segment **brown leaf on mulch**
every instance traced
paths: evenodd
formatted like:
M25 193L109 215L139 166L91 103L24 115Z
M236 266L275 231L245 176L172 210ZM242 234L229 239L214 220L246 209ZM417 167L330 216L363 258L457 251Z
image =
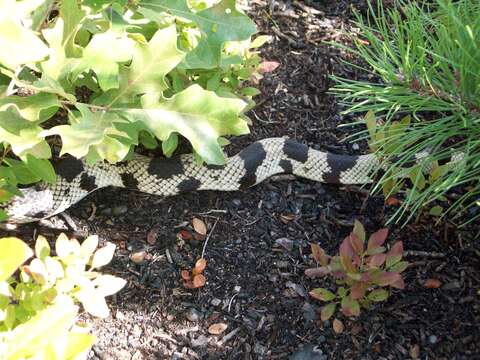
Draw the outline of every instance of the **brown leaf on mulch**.
M335 319L334 318L332 325L333 329L335 333L340 334L344 331L344 325L341 320Z
M432 289L436 289L441 287L442 286L442 282L439 280L434 278L430 278L426 280L423 285L425 288Z
M205 236L207 233L207 229L206 225L201 219L197 218L193 218L192 223L194 229L198 234L203 235Z
M224 323L215 323L217 324L213 324L208 328L208 332L213 335L218 335L222 333L227 329L228 325Z

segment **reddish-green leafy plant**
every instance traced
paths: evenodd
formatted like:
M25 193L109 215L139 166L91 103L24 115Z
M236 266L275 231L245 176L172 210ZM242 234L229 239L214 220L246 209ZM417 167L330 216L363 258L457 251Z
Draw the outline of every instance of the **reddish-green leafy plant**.
M356 221L353 230L343 241L340 246L339 255L333 257L326 255L325 251L317 244L311 244L312 256L321 266L308 269L304 273L310 277L332 276L335 280L337 290L333 291L323 288L315 288L309 293L314 299L329 303L321 309L321 321L327 321L335 312L338 306L345 316L359 316L361 307L368 309L371 303L385 301L391 293L386 288L404 289L405 285L401 273L408 267L408 262L402 261L403 249L403 243L399 241L393 244L388 251L384 244L388 234L388 228L381 229L371 235L367 243L364 227L360 222Z

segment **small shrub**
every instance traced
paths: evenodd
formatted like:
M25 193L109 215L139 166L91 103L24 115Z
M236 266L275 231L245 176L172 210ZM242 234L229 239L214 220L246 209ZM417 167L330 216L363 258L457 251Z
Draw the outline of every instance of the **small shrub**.
M57 256L51 256L50 247L46 239L39 235L35 245L35 258L27 265L21 265L34 254L32 250L22 241L16 238L0 238L0 353L5 360L36 358L37 359L78 359L89 350L95 339L85 328L75 323L79 308L76 303L81 303L86 311L95 316L105 317L110 313L104 297L119 291L125 284L125 280L109 275L103 275L95 270L111 261L115 247L112 243L97 250L98 239L95 235L88 238L80 245L75 239L70 240L63 234L57 238L55 245Z
M322 266L316 268L306 269L305 274L310 277L319 277L330 276L335 279L336 291L332 291L324 288L316 288L309 292L314 299L329 303L321 309L321 319L325 321L333 316L339 304L342 313L346 316L358 316L362 307L368 309L371 303L385 301L389 296L389 291L384 288L391 287L401 289L405 286L401 274L408 266L407 261L402 261L403 251L403 245L401 241L397 242L388 250L383 246L388 234L388 229L381 229L370 236L365 245L366 238L365 231L361 222L355 221L355 225L351 234L344 239L340 246L339 255L331 257L325 254L324 250L316 244L311 244L313 258Z
M67 153L91 163L104 160L113 163L129 159L138 144L150 149L161 147L165 156L172 156L182 135L190 142L198 160L214 164L225 163L222 147L229 142L223 137L249 133L248 120L242 113L254 104L252 97L260 92L247 83L257 84L262 77L259 71L260 59L256 49L269 39L265 35L252 39L256 31L255 24L237 6L235 0L208 0L88 1L66 0L59 2L45 0L25 4L21 2L0 2L0 142L0 205L19 193L17 186L43 181L55 182L55 172L49 160L52 156L51 146L61 148L60 155ZM0 208L0 220L6 216Z
M369 134L362 132L358 136L370 137L375 152L385 163L388 170L382 177L377 189L383 187L386 193L391 195L407 186L406 199L393 217L397 220L408 212L408 219L425 206L433 207L432 215L444 215L454 210L458 215L477 208L480 191L480 144L478 140L480 132L480 3L476 0L440 0L425 2L397 0L386 10L380 0L375 8L370 1L366 16L357 16L358 36L354 38L355 49L345 48L366 64L364 70L373 74L372 78L381 80L372 82L334 77L338 84L332 89L349 109L345 112L368 113L366 117ZM444 197L451 190L460 187L468 189L451 201ZM456 161L454 166L446 166L453 157ZM418 162L415 155L424 153ZM449 211L442 211L438 204Z

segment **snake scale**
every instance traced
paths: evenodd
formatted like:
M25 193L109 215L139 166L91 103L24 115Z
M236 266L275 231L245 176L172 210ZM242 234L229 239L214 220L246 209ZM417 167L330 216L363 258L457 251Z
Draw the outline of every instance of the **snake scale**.
M378 159L373 155L349 156L322 152L285 138L269 138L252 143L236 155L227 159L225 165L199 165L191 154L182 155L170 158L151 158L137 155L130 161L116 164L100 163L89 165L72 157L67 157L54 164L58 179L54 185L42 184L22 189L23 195L15 197L5 208L11 223L23 223L41 220L62 212L95 190L109 186L123 187L161 196L169 196L189 191L204 190L232 191L244 189L255 185L276 174L286 173L319 182L342 184L363 184L371 182L371 177L380 165Z

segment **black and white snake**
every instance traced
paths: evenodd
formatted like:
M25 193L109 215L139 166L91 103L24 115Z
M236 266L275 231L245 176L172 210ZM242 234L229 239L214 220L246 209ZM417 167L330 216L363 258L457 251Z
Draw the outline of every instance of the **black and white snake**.
M319 182L345 184L363 184L371 182L371 176L380 166L378 159L373 155L352 156L338 155L317 151L297 142L283 138L270 138L253 143L236 155L227 159L226 165L198 165L191 154L170 158L152 158L136 155L133 160L118 164L98 163L92 166L72 157L65 158L56 164L57 180L54 185L41 184L34 187L22 189L23 195L14 198L5 209L11 223L24 223L40 220L62 212L95 190L109 186L123 187L161 196L168 196L188 191L203 190L233 191L248 188L261 182L272 175L287 173Z

